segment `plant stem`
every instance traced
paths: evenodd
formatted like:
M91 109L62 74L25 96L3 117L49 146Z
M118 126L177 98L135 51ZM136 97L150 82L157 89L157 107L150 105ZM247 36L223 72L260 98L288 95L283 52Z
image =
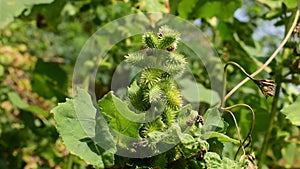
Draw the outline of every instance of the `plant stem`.
M240 69L244 74L252 80L255 80L242 68L244 67L241 67L238 63L230 61L229 63L228 61L224 67L224 68L223 83L224 81L223 87L223 91L221 99L221 103L219 107L223 107L225 102L224 97L226 93L226 89L227 75L227 68L229 65L233 65Z
M236 127L238 138L240 142L240 147L241 147L243 151L243 155L245 155L246 154L245 149L243 145L243 142L241 137L240 130L237 123L236 119L234 115L230 110L226 109L224 109L224 112L228 112L232 117L235 125Z
M66 169L72 169L73 167L72 168L73 162L73 156L71 155L69 156L67 162L68 160Z
M251 143L251 135L253 131L255 123L255 114L252 108L250 108L252 107L246 104L237 104L229 107L223 108L225 110L228 109L226 110L232 109L238 107L247 107L251 112L252 116L252 120L251 127L248 133L247 134L247 135L242 143L242 146L244 146L244 145L247 140L248 139L249 139L249 143ZM239 147L239 149L238 149L235 157L236 159L236 157L241 147ZM243 147L245 148L248 146Z
M284 39L279 46L265 63L260 68L250 75L251 78L252 78L258 74L266 68L276 56L284 46L289 39L293 32L295 27L297 24L300 12L300 0L298 0L298 11L297 9L296 14L292 25L285 37ZM224 98L224 102L231 96L244 84L251 79L249 77L247 77L233 88Z
M270 137L273 127L273 123L275 122L275 118L277 111L277 105L279 98L280 91L281 85L281 78L282 68L280 68L279 72L278 70L278 75L276 79L277 83L276 89L275 91L275 95L272 104L271 110L269 123L267 131L265 135L263 143L260 154L260 158L258 163L258 167L261 168L262 168L262 165L266 163L265 162L267 151L269 147L269 141Z

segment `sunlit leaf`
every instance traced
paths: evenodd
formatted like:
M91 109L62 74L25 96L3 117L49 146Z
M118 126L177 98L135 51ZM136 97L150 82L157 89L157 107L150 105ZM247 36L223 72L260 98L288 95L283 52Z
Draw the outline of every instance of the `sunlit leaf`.
M183 96L187 101L192 102L204 102L214 105L220 101L220 99L218 93L212 90L205 88L202 84L194 82L188 79L182 79L184 80L180 80L179 82L182 87L181 92Z
M51 111L54 113L54 118L56 122L56 126L67 148L74 154L85 160L89 164L96 166L94 167L104 168L104 166L110 166L114 164L113 154L107 152L97 145L92 139L95 134L95 123L96 109L93 105L89 94L83 90L78 90L78 94L73 100L69 99L64 103L60 104ZM110 133L104 133L107 137L103 137L103 141L111 139L110 135ZM112 140L109 143L114 143ZM74 105L78 103L80 105Z
M206 168L209 169L223 168L222 167L222 161L220 157L217 153L211 152L207 152L204 157L204 160L206 164Z
M228 136L224 134L217 132L208 132L204 134L204 138L207 139L213 138L217 138L218 140L219 141L224 144L224 143L229 142L231 142L235 144L239 144L239 140L238 140L231 138Z
M198 7L197 12L197 16L201 18L210 18L215 16L219 18L224 20L229 18L233 16L233 14L237 8L238 8L242 5L242 1L240 0L216 0L210 1L212 0L206 0L202 5Z
M216 131L220 132L224 132L228 126L228 125L223 119L221 116L220 112L219 112L217 107L215 107L207 110L207 111L204 115L204 122L203 129L205 132Z
M197 1L199 0L183 0L185 1L181 1L178 5L178 10L179 16L183 18L187 18L190 13L192 12L194 7L196 7Z
M14 18L19 16L25 9L30 10L30 9L33 5L40 4L50 3L54 1L55 0L28 0L24 1L14 0L1 0L0 3L0 9L1 13L0 18L0 29L5 27L8 24L14 20Z
M137 138L139 137L139 129L141 125L140 123L133 122L135 121L140 122L144 120L144 115L142 114L137 114L133 112L128 109L128 105L126 103L114 96L112 92L109 92L109 93L99 100L98 103L100 109L104 116L108 117L109 118L109 122L108 122L110 126L120 133L125 134L125 135Z
M283 4L284 2L288 9L289 8L293 8L297 7L297 1L295 0L282 0L283 2Z
M298 95L298 97L296 101L290 105L287 106L282 109L281 112L286 115L286 118L290 120L294 125L300 126L300 108L299 110L300 106L300 95Z

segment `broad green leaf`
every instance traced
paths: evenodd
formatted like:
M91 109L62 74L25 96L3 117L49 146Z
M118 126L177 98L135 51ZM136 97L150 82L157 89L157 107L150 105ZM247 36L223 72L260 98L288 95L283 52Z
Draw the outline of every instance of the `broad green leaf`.
M56 127L60 134L66 146L71 153L76 155L95 167L102 168L105 166L112 166L114 163L113 154L108 152L104 150L100 147L96 145L92 138L95 134L95 119L97 111L93 105L89 94L82 89L78 89L78 93L74 99L69 99L64 103L60 104L52 110L56 124ZM108 139L113 146L114 142L111 138L110 133L103 133L107 137L103 137L103 141L109 143Z
M224 134L217 132L211 131L213 132L206 132L203 137L206 139L215 138L217 138L219 142L220 141L222 143L224 143L231 142L235 144L239 144L239 140L238 140L231 138L228 136Z
M241 7L242 3L242 1L240 0L206 0L203 5L199 6L198 10L197 11L197 16L201 18L210 18L215 16L222 20L225 20L233 16L234 13L237 8Z
M193 11L193 9L196 5L198 0L185 0L181 1L178 5L178 10L179 16L183 18L187 18L189 14Z
M300 95L298 95L297 100L293 103L292 104L285 107L280 111L287 116L285 117L290 120L294 125L300 126L300 108L299 110L300 106Z
M293 8L297 7L297 1L295 0L282 0L283 4L284 2L288 9L289 8Z
M266 0L262 1L263 3L273 9L278 8L282 7L281 6L281 2L282 3L280 0Z
M234 31L234 30L231 24L223 21L220 21L217 26L217 28L219 32L219 34L222 39L222 40L227 41L234 40L234 35L233 37Z
M247 167L247 163L243 161L235 161L225 157L222 159L223 167L225 169L238 169L245 168Z
M184 79L179 81L180 86L182 87L181 92L184 98L189 102L204 102L214 105L220 101L220 98L217 92L214 91L206 88L201 84L199 83L197 83L188 79Z
M217 169L222 168L222 161L220 157L217 153L212 152L208 152L204 155L204 159L205 163L207 169Z
M204 124L202 130L206 132L213 131L224 132L226 129L228 125L223 119L221 116L220 112L219 112L217 107L215 107L207 110L207 111L204 115Z
M26 9L30 10L30 9L33 5L40 4L45 4L53 2L55 0L26 0L22 1L18 0L1 0L0 3L0 9L1 13L0 18L0 29L5 27L8 24L13 21L15 17L17 17Z
M56 0L52 2L54 3L48 4L38 4L32 7L30 14L20 16L25 20L37 20L37 26L41 28L50 30L54 30L56 29L58 24L62 22L61 19L63 18L62 13L64 8L68 1L69 0Z
M140 123L133 122L136 121L143 121L144 119L144 114L137 114L129 110L128 106L126 103L114 96L112 92L110 92L107 94L97 102L100 109L104 116L108 117L110 127L114 129L118 132L127 136L129 136L137 138L139 137L139 129L141 125Z
M58 98L59 101L63 101L66 96L65 94L67 89L68 81L67 73L63 70L59 64L51 62L45 62L40 59L39 59L36 64L33 74L31 82L33 92L37 93L41 96L47 99L54 97Z

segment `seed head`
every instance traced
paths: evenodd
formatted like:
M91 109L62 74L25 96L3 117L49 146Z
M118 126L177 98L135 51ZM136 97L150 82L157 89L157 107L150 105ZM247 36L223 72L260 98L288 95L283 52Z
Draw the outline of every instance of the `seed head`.
M275 95L275 91L276 85L274 80L268 80L262 79L264 80L258 80L254 79L253 81L257 84L261 91L264 95L266 98L270 96L274 96Z

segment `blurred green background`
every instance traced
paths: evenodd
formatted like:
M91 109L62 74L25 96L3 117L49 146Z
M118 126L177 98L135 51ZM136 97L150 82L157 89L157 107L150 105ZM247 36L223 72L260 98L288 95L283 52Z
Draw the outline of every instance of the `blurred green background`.
M290 28L297 6L297 0L212 0L72 0L28 0L24 1L12 0L0 0L0 133L0 168L6 169L19 168L91 168L85 162L69 153L62 142L55 128L55 123L50 110L60 102L64 102L66 98L72 97L72 76L74 65L81 49L90 36L98 29L107 23L126 15L144 12L157 12L173 14L189 21L204 32L224 63L230 61L236 61L250 73L258 69L278 46L284 36ZM300 100L300 78L299 35L295 32L280 54L257 78L262 79L276 79L281 93L273 98L266 99L252 82L246 84L241 88L227 101L227 105L233 105L239 103L246 103L253 107L256 114L255 127L253 133L252 145L260 166L267 168L300 168L300 121L299 116ZM96 82L96 95L99 99L110 90L110 83L114 70L128 52L140 47L140 38L133 37L123 41L109 51L105 62L99 66ZM237 108L235 110L242 137L245 138L251 123L251 115L248 110ZM200 63L191 59L192 71L197 81L205 86L210 88L210 84ZM231 89L245 77L239 70L230 67L228 71L227 90ZM230 124L227 135L237 138L233 121L229 115L224 115L225 120ZM237 148L227 145L223 151L223 155L232 158ZM209 106L201 102L200 113ZM265 147L269 151L261 154L261 147ZM287 119L283 113L292 115ZM266 140L265 135L271 136Z

